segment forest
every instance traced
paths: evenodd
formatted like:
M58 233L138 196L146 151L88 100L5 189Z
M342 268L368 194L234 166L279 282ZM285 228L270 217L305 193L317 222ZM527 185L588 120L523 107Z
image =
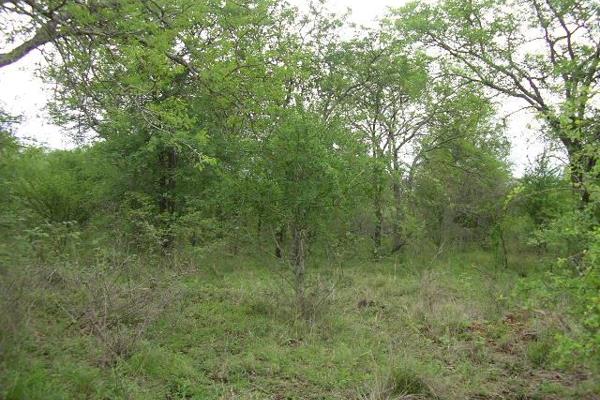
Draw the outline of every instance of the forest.
M16 135L24 119L0 107L0 398L8 400L97 399L348 399L365 400L454 399L600 399L600 141L600 2L596 0L450 0L405 2L389 11L372 26L360 26L322 0L290 3L277 0L0 0L0 73L37 53L45 59L36 72L52 89L47 113L76 146L60 150L40 145ZM510 161L511 147L505 105L517 103L546 148L518 173Z

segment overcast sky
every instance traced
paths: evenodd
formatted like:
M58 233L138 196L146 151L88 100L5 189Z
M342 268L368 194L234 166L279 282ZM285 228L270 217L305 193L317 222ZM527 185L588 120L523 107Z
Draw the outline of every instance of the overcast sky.
M17 135L22 138L31 138L42 144L52 148L66 148L73 147L72 142L66 136L62 134L60 128L52 124L44 108L51 92L35 74L37 64L43 62L42 58L38 52L32 52L28 56L16 63L0 69L0 102L2 107L9 112L23 116L23 122L17 130ZM513 171L518 175L522 173L529 161L542 151L543 146L538 137L538 133L527 127L534 122L532 116L524 112L519 112L510 117L508 135L512 143L511 160L514 166ZM329 6L332 10L343 12L349 7L353 10L351 20L359 24L368 25L372 24L378 17L383 15L388 7L398 7L404 4L406 0L329 0ZM502 114L509 114L519 109L522 105L516 101L503 101L501 109ZM308 3L304 0L290 0L291 3L301 7Z

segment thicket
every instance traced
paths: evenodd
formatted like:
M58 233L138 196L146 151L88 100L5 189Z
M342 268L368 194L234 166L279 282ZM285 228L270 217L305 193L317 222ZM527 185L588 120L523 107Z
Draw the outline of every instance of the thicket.
M45 29L53 46L45 74L58 85L51 108L58 122L91 136L89 142L73 150L50 150L20 143L13 134L15 119L2 115L0 133L0 250L2 297L2 352L9 352L27 325L28 309L40 304L61 309L74 324L98 337L107 350L106 364L126 356L166 303L176 302L180 289L169 282L154 282L141 269L125 270L131 260L148 268L181 268L191 264L219 270L219 265L202 265L210 254L252 254L276 262L293 292L295 314L310 322L329 291L309 276L311 267L318 263L342 265L352 259L384 260L477 249L493 253L497 270L517 268L524 253L546 259L544 271L519 270L526 277L514 293L520 304L533 308L568 301L576 324L556 333L557 364L596 364L600 345L600 258L597 88L599 55L596 2L521 1L512 13L499 2L448 1L435 6L413 4L391 14L377 29L356 31L350 40L342 37L343 22L314 4L307 16L280 1L117 1L109 7L78 2L1 2L2 13L30 12L34 29ZM563 143L568 157L567 166L554 164L543 154L522 177L512 177L507 159L509 146L493 95L497 93L523 99L538 113L550 141ZM511 35L526 29L513 13L522 10L530 27L544 34L549 51L513 59L513 48L529 50L528 35ZM570 37L576 26L586 35ZM160 292L146 290L158 285L167 288ZM48 296L47 285L59 288ZM554 93L559 105L549 103Z

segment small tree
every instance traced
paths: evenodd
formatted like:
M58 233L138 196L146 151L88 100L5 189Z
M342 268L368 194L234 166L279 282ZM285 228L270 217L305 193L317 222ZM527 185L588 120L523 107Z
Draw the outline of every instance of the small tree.
M317 114L305 111L299 107L282 112L278 119L277 126L263 142L256 142L252 156L248 157L249 165L242 177L245 183L242 187L253 208L260 212L274 233L282 230L292 238L288 242L275 239L283 257L290 263L294 277L294 287L300 312L307 316L305 291L306 262L311 244L331 219L336 209L348 207L361 197L358 191L362 176L361 169L365 154L355 137L343 129L335 122L326 122Z

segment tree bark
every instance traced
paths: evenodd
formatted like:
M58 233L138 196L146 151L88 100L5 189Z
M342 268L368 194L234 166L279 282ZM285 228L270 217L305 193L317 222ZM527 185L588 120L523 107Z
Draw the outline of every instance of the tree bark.
M293 231L293 258L292 260L294 272L294 281L298 307L303 317L307 317L307 313L305 297L305 233L307 233L296 224Z
M374 200L375 216L375 227L373 236L374 246L374 253L376 257L380 256L382 244L383 226L383 210L382 187L378 182L376 185Z
M402 211L402 189L400 181L401 178L400 163L397 151L393 151L392 154L393 180L392 187L394 202L393 240L392 254L400 250L406 243L406 241L403 236L401 227ZM393 136L390 140L394 149L396 145Z
M398 251L406 244L406 240L403 236L401 227L402 211L402 191L398 175L394 179L393 186L394 206L395 210L394 214L393 233L393 241L392 254Z
M582 139L573 139L565 135L560 131L560 127L555 123L553 128L558 130L558 136L565 147L569 158L570 177L571 183L574 189L579 192L580 198L580 209L585 209L590 203L591 199L588 184L598 180L598 177L592 175L598 160L598 156L586 154L585 144Z
M56 36L56 24L53 20L38 28L34 36L30 39L25 41L13 49L5 53L0 53L0 68L7 66L18 61L34 50L53 40Z
M377 259L381 254L384 218L383 213L383 193L384 188L382 168L378 164L381 157L381 149L379 149L376 140L373 139L373 155L375 164L373 168L373 202L375 218L375 226L373 234L374 250L374 255Z
M163 250L168 251L173 247L174 241L174 235L172 231L172 218L176 209L175 195L174 193L176 186L175 172L177 164L177 154L175 149L171 147L167 147L160 152L159 157L160 174L159 183L159 189L160 193L158 202L160 215L165 218L163 226L163 230L161 243Z
M286 227L282 226L277 230L275 241L276 241L275 246L275 256L280 259L283 257L283 249L285 238L285 228Z

